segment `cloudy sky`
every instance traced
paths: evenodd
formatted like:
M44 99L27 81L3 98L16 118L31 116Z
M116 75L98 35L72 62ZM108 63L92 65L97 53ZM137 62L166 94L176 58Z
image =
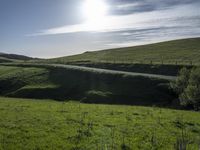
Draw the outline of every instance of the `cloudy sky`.
M81 53L85 51L90 51L110 48L130 46L151 43L168 40L192 37L200 37L200 0L0 0L0 52L22 54L31 56L48 58Z

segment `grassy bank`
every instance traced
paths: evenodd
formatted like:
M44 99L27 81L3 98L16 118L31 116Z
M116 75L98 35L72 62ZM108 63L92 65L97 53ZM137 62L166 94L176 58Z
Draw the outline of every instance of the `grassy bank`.
M142 107L130 106L126 106L83 104L72 102L58 102L48 100L44 101L33 99L22 99L0 98L0 149L14 150L23 149L29 150L38 149L82 149L86 150L103 149L148 149L171 150L176 149L181 145L186 145L188 150L198 150L200 134L200 114L196 112L182 111L166 109Z
M160 105L169 106L174 98L167 86L170 81L162 79L140 76L133 76L122 74L99 72L94 71L85 69L61 68L57 67L28 67L0 66L0 94L6 96L18 97L35 98L42 98L44 99L49 98L59 100L72 99L88 103L99 103L122 104L149 105Z

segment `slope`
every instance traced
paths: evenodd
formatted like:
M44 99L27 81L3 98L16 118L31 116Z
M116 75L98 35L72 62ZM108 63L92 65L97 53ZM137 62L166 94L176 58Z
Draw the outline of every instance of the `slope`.
M168 88L169 79L170 77L132 73L128 73L117 71L111 71L107 70L83 67L70 66L64 65L65 66L57 65L54 66L50 65L42 66L38 66L31 64L34 66L0 66L0 95L7 96L17 97L38 98L49 98L53 99L60 100L72 99L88 103L99 103L122 104L152 105L169 105L174 97L170 92Z
M86 52L82 54L71 56L57 58L46 60L46 62L62 63L77 62L111 62L115 63L119 62L144 63L148 63L152 62L157 63L165 63L169 64L171 63L192 64L199 64L200 62L200 38L192 38L190 39L184 39L164 42L153 44L138 46L122 48L113 49L97 51L90 52Z

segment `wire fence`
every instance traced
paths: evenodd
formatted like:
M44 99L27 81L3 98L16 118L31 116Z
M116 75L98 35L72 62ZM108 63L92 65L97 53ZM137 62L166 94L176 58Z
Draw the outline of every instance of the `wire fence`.
M192 66L196 66L200 64L200 62L188 60L184 61L178 60L168 60L170 61L162 60L139 60L135 61L134 59L134 61L130 60L77 60L79 61L75 60L68 61L60 59L60 60L53 61L54 63L69 64L99 64L103 63L106 64L139 64L156 65L183 65Z

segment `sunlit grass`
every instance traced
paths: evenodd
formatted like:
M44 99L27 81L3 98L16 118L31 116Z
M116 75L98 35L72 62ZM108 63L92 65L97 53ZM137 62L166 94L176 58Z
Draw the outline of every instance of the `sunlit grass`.
M159 64L171 64L175 65L180 64L188 64L186 65L195 64L199 64L200 62L200 38L195 38L191 39L188 39L178 40L147 45L131 47L122 48L99 51L91 52L86 52L82 54L77 55L58 58L53 59L45 60L45 62L63 63L74 62L87 61L93 63L107 62L112 63L131 63L152 64L150 63Z
M64 149L92 149L121 149L125 148L136 149L164 149L169 150L181 145L186 145L187 149L192 150L198 150L200 131L200 114L197 112L183 111L164 109L153 107L145 107L106 105L97 105L81 104L73 101L63 102L57 102L49 100L41 101L43 100L22 99L0 98L0 149Z

